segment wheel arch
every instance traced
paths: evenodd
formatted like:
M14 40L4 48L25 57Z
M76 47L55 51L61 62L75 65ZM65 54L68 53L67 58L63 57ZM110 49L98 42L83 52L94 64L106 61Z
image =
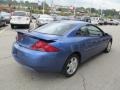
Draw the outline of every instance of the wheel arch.
M72 52L67 58L62 68L61 73L63 73L65 75L65 69L66 71L65 67L67 63L67 59L71 56L73 55L77 55L80 59L79 60L79 65L81 62L81 53L77 51L76 52ZM68 77L72 76L72 75L68 76L70 75L66 75L66 77ZM76 73L76 70L75 73L73 75Z
M70 56L75 54L76 55L80 56L79 57L79 63L81 63L81 53L77 51L73 52L72 53Z

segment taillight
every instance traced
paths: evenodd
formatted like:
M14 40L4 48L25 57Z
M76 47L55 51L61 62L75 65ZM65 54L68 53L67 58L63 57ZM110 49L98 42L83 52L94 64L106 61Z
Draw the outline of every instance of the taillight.
M51 45L50 45L47 43L43 41L38 41L34 44L33 44L31 48L33 49L31 50L36 50L48 52L58 52L59 50L59 49Z

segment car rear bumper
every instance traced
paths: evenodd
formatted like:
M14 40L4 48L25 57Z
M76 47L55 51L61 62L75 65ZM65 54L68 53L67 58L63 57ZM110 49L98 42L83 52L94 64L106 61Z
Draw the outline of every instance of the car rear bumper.
M58 72L60 72L61 71L65 61L65 57L62 55L65 55L58 52L51 53L36 51L32 50L22 47L15 43L13 46L13 52L12 50L13 56L17 62L19 62L21 64L34 69L36 70L43 71Z
M17 25L29 25L30 23L30 21L12 21L11 19L10 24Z

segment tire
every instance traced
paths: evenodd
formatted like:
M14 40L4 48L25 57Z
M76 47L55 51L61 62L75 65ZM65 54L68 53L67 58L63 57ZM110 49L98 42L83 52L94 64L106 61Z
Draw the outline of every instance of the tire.
M78 68L79 64L79 59L80 59L78 55L76 54L74 54L69 57L68 58L65 63L63 68L62 72L65 77L69 77L73 76L76 72Z
M6 20L3 25L4 26L6 26L7 22L6 24Z
M112 43L113 42L109 41L107 46L105 50L105 53L109 53L111 50Z
M25 27L29 29L30 28L30 24Z
M11 28L14 29L16 27L13 25L11 25Z

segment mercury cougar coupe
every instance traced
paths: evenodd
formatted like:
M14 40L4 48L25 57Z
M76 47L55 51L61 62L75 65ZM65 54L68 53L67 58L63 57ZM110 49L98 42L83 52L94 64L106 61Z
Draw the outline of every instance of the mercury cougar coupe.
M17 62L18 62L23 65L40 71L59 72L63 73L66 77L70 77L74 75L76 72L78 68L79 64L100 53L101 52L110 52L112 44L112 36L106 33L98 27L87 22L79 21L71 21L73 20L67 21L68 20L65 21L59 21L48 24L45 25L38 28L33 31L29 32L18 31L15 43L13 44L13 48L12 50L13 56Z

